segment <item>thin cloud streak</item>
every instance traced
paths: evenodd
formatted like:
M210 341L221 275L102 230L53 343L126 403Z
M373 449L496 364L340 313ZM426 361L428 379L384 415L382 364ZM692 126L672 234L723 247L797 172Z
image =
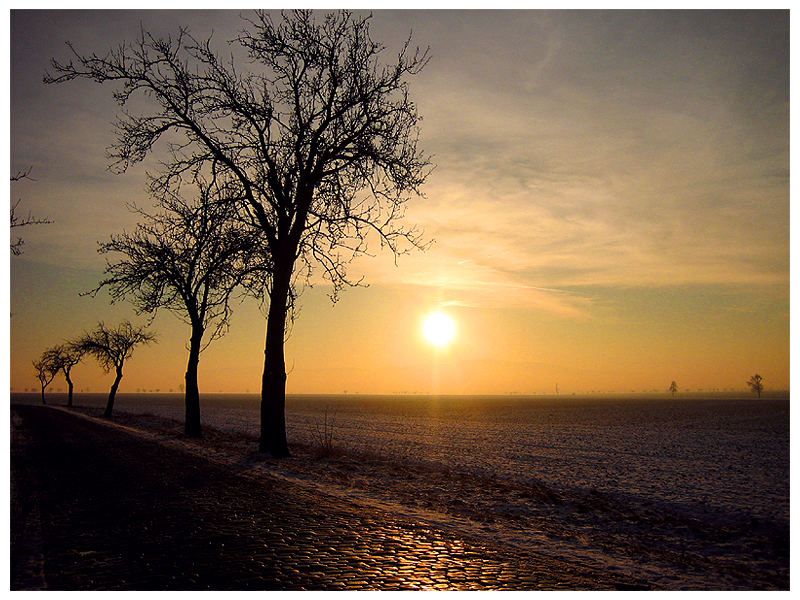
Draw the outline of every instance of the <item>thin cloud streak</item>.
M408 215L438 241L423 261L402 259L403 279L417 283L470 291L479 281L506 289L551 288L600 285L635 286L730 284L768 285L788 282L788 71L784 43L785 23L770 31L757 23L774 21L774 15L750 13L547 13L506 14L507 39L523 40L514 59L499 68L485 59L493 50L483 35L450 46L439 67L432 61L419 105L427 118L424 131L440 164L426 189L427 201L412 204ZM382 276L364 263L369 278ZM470 64L471 70L457 70L456 64ZM434 85L441 76L448 85ZM564 308L555 300L547 305Z

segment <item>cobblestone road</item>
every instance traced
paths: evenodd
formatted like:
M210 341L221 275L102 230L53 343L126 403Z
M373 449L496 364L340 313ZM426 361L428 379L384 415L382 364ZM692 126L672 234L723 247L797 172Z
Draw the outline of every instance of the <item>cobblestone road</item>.
M535 555L521 556L506 549L479 545L421 523L401 520L385 512L347 504L268 477L255 478L131 434L45 407L13 406L12 411L12 484L11 563L12 589L41 588L64 590L87 589L341 590L360 589L628 589L643 586L602 572Z

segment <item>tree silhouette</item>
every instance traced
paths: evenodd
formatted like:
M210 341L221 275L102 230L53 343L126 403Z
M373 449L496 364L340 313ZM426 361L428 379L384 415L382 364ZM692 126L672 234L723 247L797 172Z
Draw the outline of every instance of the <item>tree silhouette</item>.
M37 360L31 361L41 385L41 396L42 404L46 405L45 392L46 388L53 380L58 372L58 368L52 361L45 350L45 353Z
M675 394L678 390L678 387L676 381L672 381L668 389L668 391L672 394L673 398Z
M35 224L48 224L53 222L44 218L38 218L34 217L29 213L27 217L20 216L17 212L21 199L19 199L11 206L10 213L10 228L12 229ZM12 255L17 256L21 255L24 242L19 236L16 240L11 241L10 248ZM10 177L12 183L26 178L30 179L30 174L33 168L29 168L18 172L14 175Z
M80 362L83 352L76 346L72 343L66 343L46 350L43 356L48 361L55 374L60 371L64 374L68 387L68 407L73 407L73 383L71 379L71 369Z
M758 374L753 375L747 383L747 384L751 389L752 392L757 394L759 399L764 388L763 383L763 378Z
M311 11L292 11L275 22L269 14L257 11L234 41L248 52L252 71L243 72L213 50L211 38L199 41L182 28L176 38L158 39L144 31L136 42L121 46L104 55L81 55L71 48L74 56L69 62L51 61L53 72L45 75L45 83L62 82L80 78L119 84L114 96L123 108L135 96L143 95L153 110L136 115L123 110L111 154L114 167L121 171L146 157L158 140L169 132L169 159L159 181L164 188L177 183L190 171L221 172L238 182L240 210L248 225L256 231L273 267L267 279L251 289L269 304L262 385L260 450L288 457L285 424L286 371L284 349L287 320L292 317L295 300L316 267L333 287L332 299L344 285L358 285L346 272L350 259L366 252L369 237L396 253L423 245L419 232L400 223L408 196L418 193L430 170L430 161L417 148L419 114L408 93L408 78L422 71L428 59L427 51L411 50L409 38L393 61L382 63L383 46L370 38L370 17L359 19L346 10L327 14L318 22Z
M252 234L244 234L234 221L235 206L226 195L228 191L218 180L207 183L199 178L195 181L199 195L193 200L188 200L175 191L161 188L160 212L152 214L137 210L143 219L133 233L123 233L100 245L99 253L120 255L113 260L108 260L104 278L92 294L107 286L113 302L122 298L130 299L138 311L155 314L160 307L175 313L191 326L188 363L185 378L185 434L196 437L201 436L198 372L200 353L212 341L222 336L227 330L231 313L230 300L235 288L246 277L267 266L256 260L251 250L255 246ZM212 334L204 345L203 337L210 326Z
M107 328L103 322L99 323L96 329L85 334L73 342L76 349L83 353L94 356L103 370L107 373L113 368L115 372L115 379L111 387L106 407L104 413L104 417L111 418L115 397L119 384L123 376L123 368L125 360L131 357L135 347L156 341L155 335L141 327L134 327L129 321L125 321L115 328Z

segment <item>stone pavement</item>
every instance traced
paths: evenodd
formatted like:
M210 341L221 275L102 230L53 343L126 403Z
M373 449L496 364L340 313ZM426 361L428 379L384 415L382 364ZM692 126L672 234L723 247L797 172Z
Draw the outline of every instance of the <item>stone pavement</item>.
M400 519L383 511L349 504L267 476L254 477L130 433L45 407L12 405L11 462L12 485L11 536L11 589L103 590L108 589L164 590L185 589L242 590L470 589L641 589L646 586L611 574L535 554L522 555L505 548L474 543L424 523Z

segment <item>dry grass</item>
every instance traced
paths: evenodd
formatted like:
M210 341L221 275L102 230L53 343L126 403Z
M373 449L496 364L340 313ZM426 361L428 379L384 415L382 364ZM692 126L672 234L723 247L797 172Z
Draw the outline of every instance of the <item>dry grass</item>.
M313 445L317 450L318 457L328 457L341 453L343 449L334 444L335 412L329 417L329 412L326 406L324 413L322 422L316 421L311 431L311 436L313 441Z

